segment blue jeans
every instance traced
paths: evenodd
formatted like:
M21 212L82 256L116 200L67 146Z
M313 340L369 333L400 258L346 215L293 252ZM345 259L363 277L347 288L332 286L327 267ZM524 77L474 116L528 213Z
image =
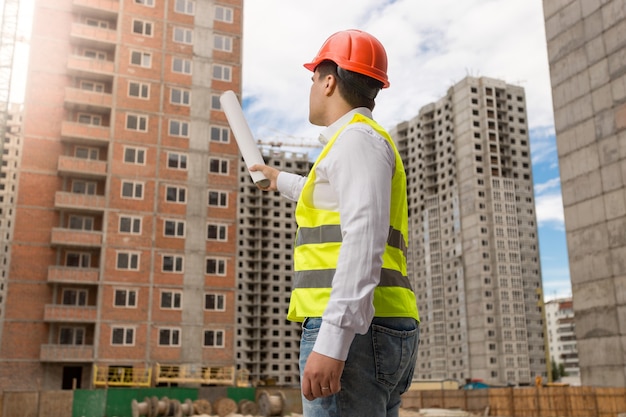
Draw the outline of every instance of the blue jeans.
M410 386L416 362L419 337L419 326L413 318L389 318L375 317L367 333L363 335L357 334L350 348L341 379L341 390L333 396L318 398L310 402L302 396L304 417L395 417L399 416L400 397ZM307 318L303 324L299 363L301 376L318 334L322 318Z

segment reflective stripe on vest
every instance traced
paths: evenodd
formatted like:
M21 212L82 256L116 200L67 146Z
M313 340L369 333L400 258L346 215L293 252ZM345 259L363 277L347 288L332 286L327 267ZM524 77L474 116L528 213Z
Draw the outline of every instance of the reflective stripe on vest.
M324 158L343 128L330 140L320 154L303 187L296 209L296 219L299 225L296 238L294 254L295 275L289 309L288 320L301 321L308 317L321 317L329 300L342 240L339 212L314 208L312 200L312 189L315 178L315 170L319 162ZM382 266L379 283L374 290L373 302L376 316L383 317L412 317L419 320L416 301L407 275L406 266L408 223L408 214L406 196L406 179L401 159L395 145L387 133L372 120L357 113L350 123L364 123L370 126L388 142L394 151L396 167L392 181L392 197L390 215L390 227L385 250L382 256Z
M293 288L330 288L332 285L332 280L335 273L335 269L328 269L326 270L318 270L302 271L298 272L298 278ZM380 281L378 286L391 287L399 287L408 289L412 289L407 277L403 276L400 272L383 268L381 271Z
M302 227L298 229L298 232L295 245L325 243L342 241L341 225L323 225L315 228L307 227ZM405 242L402 236L402 232L390 226L387 244L392 247L399 249L403 252L406 258L407 248Z

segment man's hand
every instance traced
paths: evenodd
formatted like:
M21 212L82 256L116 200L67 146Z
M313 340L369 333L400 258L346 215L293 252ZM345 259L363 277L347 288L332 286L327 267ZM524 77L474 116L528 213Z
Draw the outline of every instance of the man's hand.
M256 164L249 167L249 171L253 172L258 171L262 172L265 177L270 181L270 185L267 187L262 187L257 184L258 188L265 191L277 191L277 186L276 182L280 171L272 167L265 165L260 164Z
M313 351L308 357L303 374L303 379L301 383L302 392L305 398L310 401L316 398L329 396L340 391L341 387L340 379L344 368L345 362L326 356Z

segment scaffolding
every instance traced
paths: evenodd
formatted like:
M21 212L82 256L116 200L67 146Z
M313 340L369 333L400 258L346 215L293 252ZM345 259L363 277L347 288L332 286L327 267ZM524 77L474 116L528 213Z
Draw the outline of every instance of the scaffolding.
M165 383L169 384L174 383L179 384L196 383L210 385L218 385L235 386L235 368L230 366L218 366L212 367L190 364L170 365L156 364L156 383L159 384Z
M93 365L93 383L94 387L151 387L152 368L148 367L116 366L101 366Z

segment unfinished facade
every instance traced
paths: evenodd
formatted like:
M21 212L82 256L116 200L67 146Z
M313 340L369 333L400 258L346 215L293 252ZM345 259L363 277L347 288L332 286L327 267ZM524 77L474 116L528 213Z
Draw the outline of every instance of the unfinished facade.
M543 4L550 69L555 125L574 306L581 380L583 385L617 387L626 386L626 137L626 7L623 0L588 1L584 0L544 0Z
M415 378L435 380L452 379L464 382L468 379L479 379L494 385L534 383L534 377L546 375L542 311L537 304L542 286L524 89L495 79L467 77L449 89L447 95L438 101L422 107L416 117L395 127L391 132L402 156L407 174L410 230L408 262L409 275L413 280L423 325Z
M299 370L298 361L301 329L299 324L286 320L293 277L293 254L297 225L295 219L295 203L281 196L278 192L270 193L259 190L252 182L246 168L242 165L240 172L238 268L236 357L239 368L248 374L251 382L255 384L276 384L284 386L299 386ZM312 164L305 148L298 152L287 151L275 146L264 146L262 152L266 164L280 170L307 176Z
M24 114L24 136L5 298L0 345L0 389L53 389L104 386L147 386L164 383L213 383L220 378L232 384L234 366L238 150L218 101L223 90L241 91L242 1L76 0L36 0Z
M9 273L11 242L12 241L18 170L22 144L22 123L23 109L21 105L11 104L8 109L0 109L0 111L6 111L4 135L2 146L2 153L0 169L0 323L4 317L6 296L6 284ZM0 326L0 341L2 337L2 326Z

